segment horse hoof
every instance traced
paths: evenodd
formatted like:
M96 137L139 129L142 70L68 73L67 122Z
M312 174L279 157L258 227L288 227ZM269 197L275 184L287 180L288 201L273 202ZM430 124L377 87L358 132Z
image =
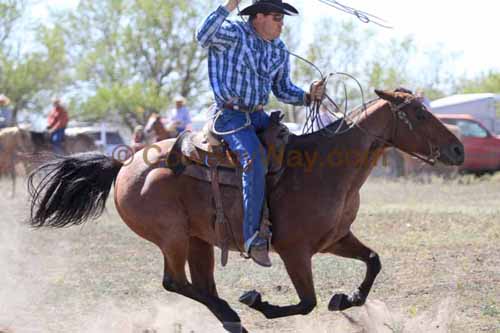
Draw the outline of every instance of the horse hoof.
M246 332L242 326L240 322L225 322L223 323L223 327L227 332L234 333L241 333Z
M359 290L356 290L352 295L349 300L352 305L355 306L361 306L365 304L366 298L367 297L362 297L362 296Z
M260 293L255 290L254 290L244 293L239 299L239 301L244 304L251 307L261 302L261 297Z
M331 311L342 311L351 307L352 305L348 298L348 296L344 294L335 294L330 301L328 306L328 310Z

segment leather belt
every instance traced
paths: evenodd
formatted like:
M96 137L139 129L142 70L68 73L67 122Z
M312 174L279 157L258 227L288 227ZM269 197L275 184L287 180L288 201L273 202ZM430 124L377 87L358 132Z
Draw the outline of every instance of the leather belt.
M224 103L223 106L224 109L229 109L237 111L253 113L254 112L262 111L264 110L264 106L262 105L258 105L252 108L247 107L236 104L230 103Z

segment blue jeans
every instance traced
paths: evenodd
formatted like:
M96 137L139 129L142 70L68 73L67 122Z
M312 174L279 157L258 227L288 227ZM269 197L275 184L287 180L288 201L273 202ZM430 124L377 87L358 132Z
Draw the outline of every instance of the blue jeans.
M64 154L63 143L63 142L65 135L65 128L61 128L51 133L50 140L52 144L53 151L55 154L62 155Z
M238 131L232 134L223 135L223 139L228 143L230 150L237 155L243 168L242 179L244 216L243 227L243 234L245 242L245 251L249 251L251 245L260 245L266 241L257 237L260 225L263 205L265 197L265 178L267 170L267 165L266 152L255 132L266 129L269 125L269 116L263 111L250 113L251 122L251 126ZM246 116L244 112L227 109L223 110L215 125L215 129L220 132L225 132L240 128L246 123Z

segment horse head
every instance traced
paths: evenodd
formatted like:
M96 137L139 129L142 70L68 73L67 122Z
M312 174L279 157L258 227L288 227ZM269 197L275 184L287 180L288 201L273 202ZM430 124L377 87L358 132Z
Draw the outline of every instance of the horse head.
M442 122L438 120L422 102L421 98L414 95L410 91L401 88L394 91L389 91L375 90L375 93L382 99L387 101L393 118L392 125L392 131L388 141L397 148L430 164L434 164L437 160L448 165L461 165L464 160L464 149L463 145L460 141Z
M144 133L149 136L154 133L154 141L157 142L166 139L176 137L177 133L173 130L167 129L163 123L162 119L158 113L154 112L150 116L144 128Z
M144 133L149 134L153 131L157 132L157 130L159 127L163 128L163 124L161 120L161 118L159 114L155 112L153 112L149 117L147 122L145 126L144 127Z

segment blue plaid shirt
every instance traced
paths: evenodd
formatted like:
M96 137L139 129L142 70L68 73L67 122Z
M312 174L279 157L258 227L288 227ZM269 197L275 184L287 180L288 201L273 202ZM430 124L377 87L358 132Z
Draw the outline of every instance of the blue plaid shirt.
M285 45L279 38L269 42L260 38L250 23L240 22L232 22L226 19L229 13L225 7L221 6L206 18L197 35L198 42L205 48L209 48L208 60L210 81L217 105L221 106L225 103L230 102L251 108L267 104L271 90L280 101L290 104L305 105L305 92L290 81L290 68L289 55Z

